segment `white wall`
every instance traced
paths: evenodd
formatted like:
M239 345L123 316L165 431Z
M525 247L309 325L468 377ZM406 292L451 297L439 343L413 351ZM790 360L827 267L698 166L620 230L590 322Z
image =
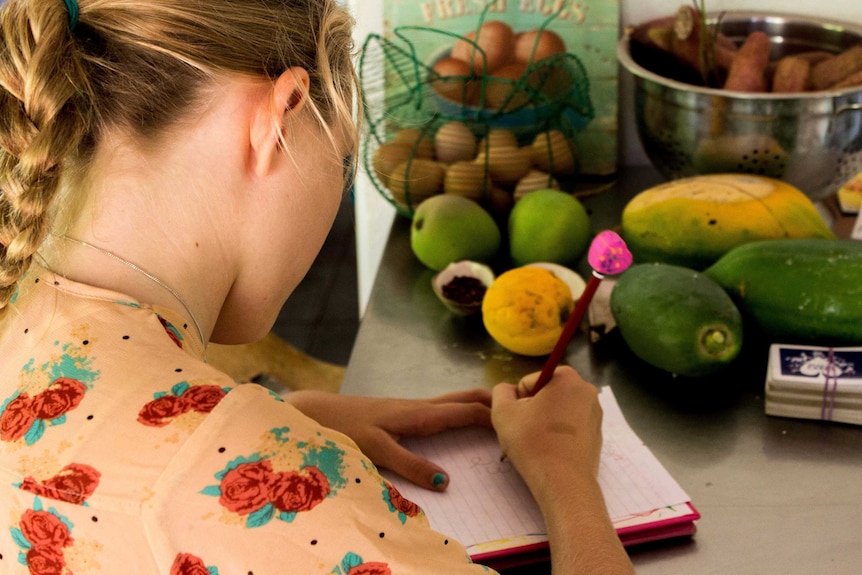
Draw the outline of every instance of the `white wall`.
M355 189L355 208L357 265L360 317L364 314L368 299L395 213L394 209L379 193L373 186L362 169L359 169ZM383 10L384 0L346 0L356 19L355 40L357 47L361 47L369 33L383 33Z
M395 216L394 208L381 196L361 173L356 186L355 204L356 212L357 253L360 317L364 312L392 221ZM862 0L756 0L707 0L706 5L708 11L735 10L755 10L811 15L819 17L862 24ZM648 162L638 141L632 117L627 111L631 109L631 79L625 71L620 74L620 165L642 165ZM635 24L651 18L671 14L682 4L687 4L690 0L621 0L621 25ZM359 47L370 32L382 33L383 29L382 11L385 0L346 0L357 19L356 39Z

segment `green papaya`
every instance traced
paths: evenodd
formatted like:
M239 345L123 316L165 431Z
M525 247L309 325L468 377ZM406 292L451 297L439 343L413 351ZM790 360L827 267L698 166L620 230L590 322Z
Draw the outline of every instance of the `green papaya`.
M611 310L623 339L635 355L652 365L677 375L702 376L720 371L734 360L741 349L743 336L742 319L740 312L726 292L715 282L701 273L689 268L661 263L636 264L619 276L612 290L610 300Z
M746 319L774 342L834 345L862 345L862 242L834 239L787 239L753 242L732 249L704 272L724 288L734 300Z

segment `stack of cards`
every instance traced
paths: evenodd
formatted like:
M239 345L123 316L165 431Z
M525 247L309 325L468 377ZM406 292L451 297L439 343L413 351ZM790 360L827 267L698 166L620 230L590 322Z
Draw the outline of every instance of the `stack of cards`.
M831 348L780 344L773 344L770 348L765 391L765 410L768 415L834 421L862 425L862 347Z

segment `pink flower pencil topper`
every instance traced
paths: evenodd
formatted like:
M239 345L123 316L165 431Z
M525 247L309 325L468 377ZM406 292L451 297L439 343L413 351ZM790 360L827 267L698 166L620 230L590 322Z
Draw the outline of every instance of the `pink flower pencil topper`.
M632 263L632 255L622 238L616 233L610 230L605 230L597 235L592 242L588 252L588 262L595 271L604 275L613 275L623 273Z
M548 358L532 391L532 395L536 394L550 379L554 370L562 359L569 342L575 331L580 324L589 305L604 276L622 273L631 265L633 258L623 239L613 231L608 230L600 233L594 238L588 252L588 262L594 270L583 292L578 299L573 312L569 317L555 346Z

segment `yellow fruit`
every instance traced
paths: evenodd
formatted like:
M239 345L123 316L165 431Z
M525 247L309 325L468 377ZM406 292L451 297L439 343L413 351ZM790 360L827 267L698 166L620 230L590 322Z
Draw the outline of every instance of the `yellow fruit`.
M862 171L857 174L840 187L837 193L838 200L842 211L849 213L858 213L862 207Z
M622 234L637 263L662 262L703 270L733 247L756 240L791 238L834 238L833 234L809 198L796 188L780 180L759 176L740 174L711 174L671 181L641 192L628 203L622 213Z
M553 349L573 308L573 300L569 286L547 269L536 267L521 267L509 270L498 277L488 289L482 303L482 318L486 329L494 340L509 351L526 356L540 356L549 354Z

